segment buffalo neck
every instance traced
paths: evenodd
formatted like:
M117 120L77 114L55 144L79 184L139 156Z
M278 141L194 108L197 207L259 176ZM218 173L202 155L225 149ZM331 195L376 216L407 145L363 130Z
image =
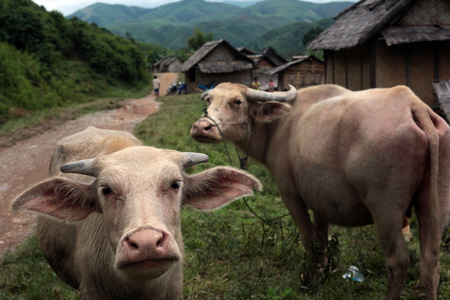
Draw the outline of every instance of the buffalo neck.
M252 121L251 124L251 130L249 134L248 138L242 141L236 142L236 146L246 153L246 154L270 168L270 161L272 161L271 156L275 155L275 153L272 153L274 146L272 141L277 133L279 126L279 121L275 121L270 123L264 123ZM278 145L274 148L279 149L283 149L285 145Z

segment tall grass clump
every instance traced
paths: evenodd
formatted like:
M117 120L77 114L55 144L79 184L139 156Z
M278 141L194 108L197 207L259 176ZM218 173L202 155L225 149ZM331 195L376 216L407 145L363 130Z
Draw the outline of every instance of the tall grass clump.
M260 179L265 190L245 199L240 199L221 209L206 213L187 207L182 211L182 228L185 244L184 292L183 299L306 299L385 299L387 280L384 258L378 244L373 226L358 228L344 228L335 226L331 228L328 251L329 268L314 282L307 277L309 271L315 268L307 259L295 225L290 216L284 216L287 212L280 198L274 181L269 171L259 163L250 159L248 171ZM189 95L161 97L157 100L162 102L160 111L150 116L135 128L134 134L147 145L184 151L207 153L210 158L209 162L186 169L187 173L195 173L219 165L231 165L223 144L200 144L188 137L191 124L203 113L203 104L198 95ZM9 254L0 263L0 299L4 294L6 299L71 299L77 295L60 282L46 264L32 239L32 247ZM423 299L423 294L419 280L419 255L417 227L414 221L412 227L415 240L408 244L411 262L401 299ZM439 299L450 299L449 256L447 250L441 253L442 270L439 291ZM342 277L352 265L358 267L364 277L364 282L351 281ZM238 168L238 161L234 146L228 144L232 164ZM51 285L50 289L38 294L32 287ZM55 296L54 292L67 294ZM249 207L255 212L257 216L250 211Z

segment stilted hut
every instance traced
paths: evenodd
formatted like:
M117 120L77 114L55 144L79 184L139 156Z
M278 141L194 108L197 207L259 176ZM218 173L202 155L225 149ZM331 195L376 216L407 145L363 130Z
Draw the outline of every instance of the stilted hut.
M326 75L325 83L335 83L353 90L401 85L407 85L425 102L431 106L437 106L437 98L433 91L432 82L450 79L450 1L446 0L362 0L353 5L336 17L336 22L320 34L308 47L312 50L324 50Z
M241 53L235 48L223 39L216 41L207 42L188 59L182 66L182 72L184 73L188 92L191 93L196 92L198 85L210 87L215 86L222 82L229 82L240 83L249 86L252 79L252 73L253 63L251 59Z

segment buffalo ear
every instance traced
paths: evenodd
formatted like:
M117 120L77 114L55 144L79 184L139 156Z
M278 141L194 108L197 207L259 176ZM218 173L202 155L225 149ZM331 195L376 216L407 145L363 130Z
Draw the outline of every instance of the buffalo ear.
M262 190L262 186L259 180L252 175L237 169L229 167L216 167L188 177L186 179L186 192L183 200L183 204L188 204L200 210L212 210L223 206L239 198L249 195L253 195L253 189Z
M254 121L260 122L269 123L285 114L289 113L293 107L289 104L278 102L271 102L255 102L257 103L250 102L249 111L250 116L256 120Z
M97 198L94 185L88 185L62 178L57 177L48 179L30 188L17 197L13 202L12 207L12 211L30 211L62 220L73 222L81 220L85 218L91 213L96 210L97 204Z

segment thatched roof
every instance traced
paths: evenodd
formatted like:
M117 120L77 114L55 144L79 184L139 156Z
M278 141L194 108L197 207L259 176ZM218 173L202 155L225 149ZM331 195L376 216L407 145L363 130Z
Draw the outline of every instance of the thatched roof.
M294 65L311 60L315 60L320 62L323 63L322 61L313 56L308 56L310 57L306 57L296 60L292 61L273 69L267 74L272 75L273 75L286 70L287 69L291 66Z
M153 67L157 67L161 65L162 66L167 66L177 61L181 62L177 57L173 56L166 56L153 64Z
M444 112L446 116L447 120L450 120L450 80L442 80L444 81L434 82L432 84L435 92L438 98L439 103L441 108Z
M241 53L248 56L250 55L254 55L255 53L255 52L245 47L238 47L237 50Z
M252 69L253 67L251 59L241 53L235 48L223 39L222 40L207 42L189 58L182 66L182 72L185 72L197 65L203 73L227 73L239 71ZM227 46L233 55L233 57L227 56L222 56L218 55L215 59L205 60L216 49L222 45Z
M277 52L275 49L269 46L269 47L265 49L260 53L269 60L273 65L278 66L282 65L288 62L287 61L287 60L278 53Z
M310 44L308 48L314 50L338 50L353 47L364 43L378 32L385 38L388 45L406 43L426 41L450 40L449 29L450 24L448 11L449 5L447 0L362 0L353 5L336 17L336 22L324 31Z

